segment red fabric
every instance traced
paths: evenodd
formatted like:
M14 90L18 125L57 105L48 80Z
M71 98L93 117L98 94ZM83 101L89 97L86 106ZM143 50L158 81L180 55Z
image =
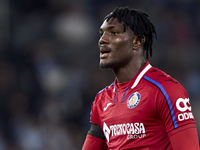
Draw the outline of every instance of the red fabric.
M189 125L187 126L183 128L183 127L179 129L176 130L178 131L174 134L170 136L170 141L172 145L173 149L174 150L199 150L199 144L198 137L197 133L196 126L191 128L190 126ZM190 127L190 128L186 128L186 127Z
M105 140L103 140L99 138L93 137L95 136L88 135L87 134L86 139L83 146L82 150L108 150L108 148L106 144Z
M189 101L189 97L186 91L181 84L171 77L157 68L151 67L148 62L144 67L132 80L125 83L119 84L116 81L109 86L105 88L98 93L92 106L91 115L91 123L101 126L104 133L109 150L134 149L139 149L168 150L172 150L172 146L169 139L170 135L178 134L179 129L181 130L190 124L192 126L196 126ZM185 129L191 128L189 127Z

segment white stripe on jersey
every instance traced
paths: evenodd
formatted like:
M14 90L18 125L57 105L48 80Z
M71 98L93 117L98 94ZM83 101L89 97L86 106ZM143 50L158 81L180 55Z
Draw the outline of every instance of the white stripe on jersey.
M142 71L138 76L135 81L132 87L131 86L132 89L137 86L137 85L142 77L151 67L152 67L149 63Z

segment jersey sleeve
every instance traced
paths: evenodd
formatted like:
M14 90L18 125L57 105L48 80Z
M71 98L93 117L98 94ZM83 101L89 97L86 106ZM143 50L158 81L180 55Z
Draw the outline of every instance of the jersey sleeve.
M108 150L108 148L106 144L105 140L103 140L99 138L95 137L91 135L88 135L87 134L86 139L83 145L82 150L95 150L93 149L98 150Z
M176 128L177 132L174 134L173 134L169 137L170 139L170 143L172 144L173 150L190 150L188 149L195 150L199 150L199 143L196 127L192 127L192 124L191 124L184 126L177 129ZM190 126L189 128L186 126Z
M182 86L181 84L172 80L170 80L164 83L165 84L160 85L160 91L161 91L158 97L157 104L157 106L158 112L163 122L167 132L169 135L169 132L174 132L179 131L175 129L177 129L186 126L189 128L192 127L196 126L196 123L193 116L192 109L190 103L189 97L186 91ZM190 125L188 127L188 124L192 124Z
M97 108L98 106L97 107L98 103L97 99L98 101L98 96L96 96L94 102L92 103L90 115L90 122L93 124L99 125L100 126L101 125L99 116Z

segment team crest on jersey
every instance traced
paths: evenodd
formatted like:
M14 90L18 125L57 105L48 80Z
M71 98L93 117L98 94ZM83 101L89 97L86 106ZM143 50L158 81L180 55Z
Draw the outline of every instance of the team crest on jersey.
M127 107L131 109L136 107L139 103L141 98L140 93L136 92L132 94L128 99L127 103Z

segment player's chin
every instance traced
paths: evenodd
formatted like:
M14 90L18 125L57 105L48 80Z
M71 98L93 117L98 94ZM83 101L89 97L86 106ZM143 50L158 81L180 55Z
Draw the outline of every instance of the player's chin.
M108 62L104 60L100 60L99 67L102 69L107 69L112 68L112 65Z

